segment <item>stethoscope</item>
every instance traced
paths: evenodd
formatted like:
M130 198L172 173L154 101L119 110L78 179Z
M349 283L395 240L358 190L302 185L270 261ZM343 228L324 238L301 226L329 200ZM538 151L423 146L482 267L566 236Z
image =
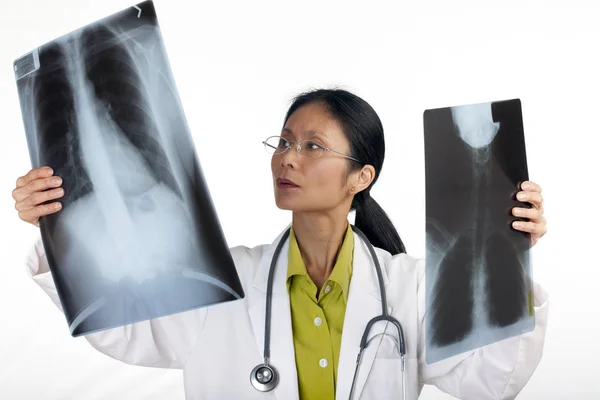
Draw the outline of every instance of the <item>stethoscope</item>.
M358 234L367 245L376 269L381 299L382 309L381 315L374 317L368 322L361 339L359 352L357 357L355 370L349 397L349 400L353 397L356 380L363 353L369 343L368 336L372 327L376 322L383 321L387 321L393 324L398 330L398 342L395 343L401 358L402 392L402 399L406 400L405 363L405 344L402 326L398 320L388 314L386 294L380 265L374 249L364 233L351 224L351 226L354 232ZM270 266L267 284L265 319L265 326L264 349L263 356L264 362L256 366L252 371L250 375L250 380L253 387L257 390L263 392L267 392L273 390L276 386L279 380L277 371L269 364L270 354L271 307L272 301L273 281L276 263L282 248L290 233L289 228L282 237L275 250ZM371 340L375 337L380 335L375 335Z

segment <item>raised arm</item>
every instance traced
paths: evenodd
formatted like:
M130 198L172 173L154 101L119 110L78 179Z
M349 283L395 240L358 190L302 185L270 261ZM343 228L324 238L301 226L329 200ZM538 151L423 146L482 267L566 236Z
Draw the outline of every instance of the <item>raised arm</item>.
M207 310L202 308L102 331L85 336L89 343L99 351L111 357L130 364L155 367L172 368L181 368L197 342L206 317ZM60 210L58 201L63 195L60 178L53 175L53 171L48 168L37 168L30 171L24 176L19 178L13 196L20 219L36 226L40 217L54 213ZM62 312L63 310L49 266L41 239L40 237L32 247L27 257L26 264L29 274Z
M422 384L432 384L444 392L462 400L488 400L513 399L518 395L533 374L541 359L544 347L549 305L548 295L539 284L534 283L534 295L535 327L533 331L479 348L430 365L425 362L425 323L426 317L425 304L425 260L419 260L420 279L418 291L419 322L420 326L418 354L419 360L419 377Z
M111 357L129 364L153 367L170 368L182 368L196 343L203 327L207 311L206 308L202 308L110 329L91 334L85 336L86 340L99 351ZM26 261L27 270L33 279L51 299L62 313L62 308L44 250L41 239L38 239L31 248Z

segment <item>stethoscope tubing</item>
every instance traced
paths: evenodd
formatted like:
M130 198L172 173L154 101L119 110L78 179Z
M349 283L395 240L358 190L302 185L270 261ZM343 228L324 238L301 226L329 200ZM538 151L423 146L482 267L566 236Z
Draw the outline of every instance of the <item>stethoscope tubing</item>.
M270 351L271 319L273 283L276 264L282 249L290 234L291 227L283 234L275 250L271 262L267 282L267 289L265 307L265 324L263 358L263 363L256 366L252 371L250 377L251 384L257 391L266 392L273 390L278 382L278 375L276 370L269 364L270 360ZM361 238L366 243L373 261L376 270L380 293L382 308L382 314L373 318L368 323L361 338L359 354L358 355L349 398L352 399L353 394L360 364L362 360L362 355L369 343L368 336L372 327L376 322L385 321L393 324L396 328L398 332L398 350L400 354L402 363L401 369L402 379L402 399L406 400L405 359L406 352L404 334L402 326L396 319L388 314L386 293L380 264L373 246L363 232L351 224L351 227ZM266 382L261 382L262 378Z

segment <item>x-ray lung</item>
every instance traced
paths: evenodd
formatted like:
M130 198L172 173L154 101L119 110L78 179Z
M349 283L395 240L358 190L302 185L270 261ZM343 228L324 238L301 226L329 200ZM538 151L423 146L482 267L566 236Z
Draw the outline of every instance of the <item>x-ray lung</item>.
M424 132L426 179L426 330L427 362L431 363L532 330L535 325L533 308L530 234L515 230L510 223L518 219L511 214L512 207L530 207L530 203L521 203L516 197L520 183L528 179L521 106L520 100L511 100L427 110L424 114Z
M153 3L146 1L45 44L15 61L14 68L31 161L34 167L49 165L62 178L65 192L62 211L40 220L42 240L71 334L77 336L244 297L244 293L211 199L197 156L173 79Z

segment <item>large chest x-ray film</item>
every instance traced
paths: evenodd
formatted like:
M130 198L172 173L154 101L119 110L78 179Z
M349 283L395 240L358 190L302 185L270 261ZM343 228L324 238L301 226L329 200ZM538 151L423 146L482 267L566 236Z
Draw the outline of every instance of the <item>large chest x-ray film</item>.
M531 235L512 228L512 221L521 219L512 215L512 207L530 207L530 203L523 203L515 199L520 184L528 178L521 105L519 99L426 110L424 114L424 131L426 184L426 361L431 363L511 337L533 330L535 323L530 256Z
M241 298L244 294L201 169L171 72L153 3L146 1L45 44L15 61L14 67L31 162L34 167L49 166L63 179L62 211L41 219L40 226L43 243L57 290L72 335L76 336Z

